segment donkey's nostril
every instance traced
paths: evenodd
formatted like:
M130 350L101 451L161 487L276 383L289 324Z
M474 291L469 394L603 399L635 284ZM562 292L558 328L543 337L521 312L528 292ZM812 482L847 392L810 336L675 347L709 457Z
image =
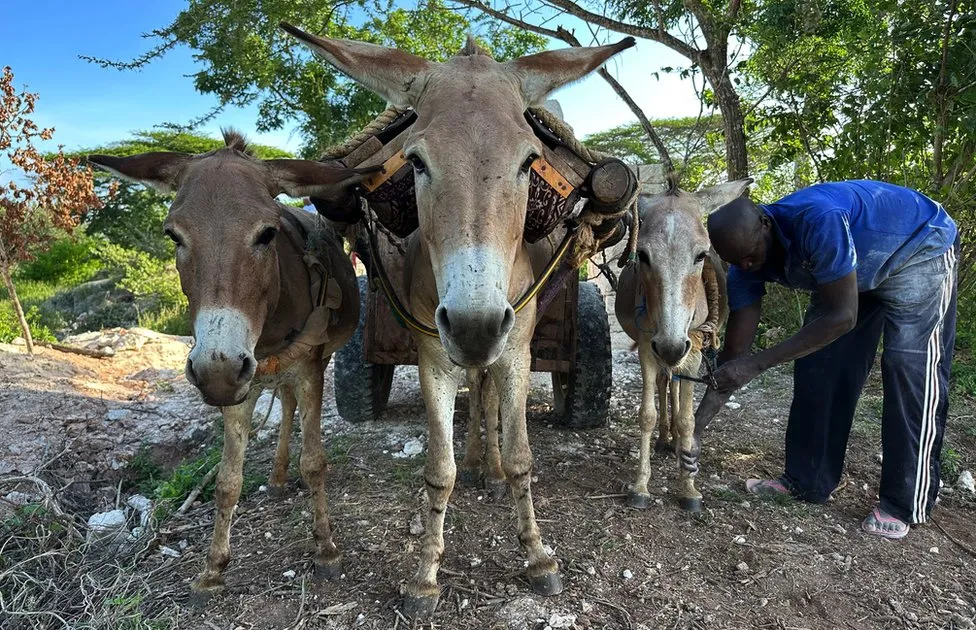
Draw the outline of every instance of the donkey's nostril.
M451 330L451 326L446 307L442 305L435 310L435 322L438 328L446 334L449 334Z
M242 355L242 366L238 376L238 382L243 382L248 381L253 377L256 370L256 362L250 355Z
M656 354L660 354L658 349L658 345L657 342L652 340L652 351Z
M515 324L515 313L513 308L511 305L507 305L499 329L499 336L507 335Z
M199 379L194 370L193 363L191 359L187 358L185 366L185 375L187 379L192 385L197 386L199 385Z
M690 340L686 340L685 343L685 354L686 354L690 351L691 347L691 342Z

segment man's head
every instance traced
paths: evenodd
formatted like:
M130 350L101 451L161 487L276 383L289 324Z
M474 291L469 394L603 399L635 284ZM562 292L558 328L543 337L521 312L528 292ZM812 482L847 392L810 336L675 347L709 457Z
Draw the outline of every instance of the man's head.
M746 271L758 271L765 265L770 255L773 236L773 228L771 220L756 204L746 197L739 197L709 215L707 225L710 240L713 247L723 260Z

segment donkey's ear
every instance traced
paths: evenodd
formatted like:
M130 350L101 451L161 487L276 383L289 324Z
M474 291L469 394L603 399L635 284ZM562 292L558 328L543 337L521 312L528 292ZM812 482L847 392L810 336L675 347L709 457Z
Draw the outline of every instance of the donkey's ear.
M707 216L722 206L734 200L742 195L754 181L751 177L741 179L732 181L705 188L693 193L699 202L701 207L703 216Z
M315 36L282 21L280 26L284 31L298 39L315 53L347 75L385 99L394 106L402 107L415 105L423 89L425 76L432 66L432 62L399 50L368 43Z
M333 198L340 195L344 189L359 183L370 174L382 169L382 165L360 169L346 168L339 165L320 162L292 159L276 159L264 161L270 168L277 187L275 194L282 192L292 197L318 197Z
M628 37L615 44L597 47L577 47L543 52L518 58L504 64L517 75L521 89L527 108L542 102L548 94L565 85L578 80L600 67L612 56L635 45L634 37Z
M172 152L149 152L128 157L121 157L95 154L87 156L87 162L125 179L148 185L164 193L175 192L179 186L179 177L183 168L193 156L189 154Z

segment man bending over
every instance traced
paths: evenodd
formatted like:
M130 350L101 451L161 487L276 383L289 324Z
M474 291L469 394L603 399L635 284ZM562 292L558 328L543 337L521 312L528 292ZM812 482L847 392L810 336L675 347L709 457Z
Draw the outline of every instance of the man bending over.
M819 184L800 190L764 207L742 197L722 207L708 217L708 232L716 252L733 266L728 277L730 316L714 389L706 397L725 397L771 367L794 359L794 395L786 435L785 472L779 479L748 479L747 488L752 494L789 494L806 501L823 504L839 483L855 408L883 335L882 375L883 387L882 435L883 449L880 502L861 524L865 532L890 538L904 538L911 525L926 522L939 490L940 456L948 403L948 382L955 335L958 237L956 225L939 204L916 191L886 183L862 180ZM803 326L795 335L768 349L748 355L760 318L766 281L813 292Z

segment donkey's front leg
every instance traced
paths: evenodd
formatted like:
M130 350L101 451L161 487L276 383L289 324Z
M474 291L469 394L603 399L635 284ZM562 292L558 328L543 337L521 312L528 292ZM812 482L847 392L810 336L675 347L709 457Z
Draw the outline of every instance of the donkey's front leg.
M629 489L627 502L631 507L646 509L650 504L650 496L648 486L650 475L651 440L658 413L655 403L655 393L659 368L650 345L650 340L641 335L638 347L642 378L641 401L638 418L640 430L640 447L636 481ZM667 403L665 388L659 397L664 401L663 407L666 415Z
M507 487L506 480L501 458L499 434L500 422L498 389L490 375L486 373L482 389L482 405L485 415L486 432L485 473L486 482L485 484L491 499L496 501L504 497Z
M315 577L333 581L341 576L341 557L332 539L325 483L327 471L327 461L321 438L321 418L324 372L330 356L322 359L320 347L315 357L308 361L296 384L296 393L299 403L302 440L300 463L301 474L310 491L313 514L313 524L312 528L315 547L313 559Z
M223 590L224 586L223 572L230 560L230 528L234 512L240 495L243 479L243 464L254 407L261 392L261 388L253 388L243 403L230 407L223 407L224 441L219 472L216 479L214 531L204 571L191 589L191 603L198 606L205 605L212 595Z
M268 482L268 495L273 498L283 498L287 491L287 476L289 461L290 439L297 402L294 391L291 385L282 384L279 388L279 394L282 416L279 431L278 444L273 458L272 467Z
M439 589L436 578L444 550L443 528L447 504L455 483L456 470L453 445L453 419L455 399L463 371L450 363L438 340L418 339L418 357L420 383L428 418L428 452L424 472L429 507L419 566L416 573L407 584L403 612L413 617L426 617L433 613L439 599Z
M695 486L695 478L698 472L699 449L695 443L694 430L694 405L693 400L694 382L681 381L680 388L680 397L675 414L676 448L677 457L679 464L679 496L682 509L693 512L701 512L702 496ZM701 359L688 358L686 369L693 374L697 374Z
M549 556L544 549L535 516L531 494L532 456L527 435L526 418L526 402L530 372L530 360L528 340L523 344L513 343L490 370L497 391L502 425L502 468L516 504L519 524L518 540L528 560L528 577L533 590L538 594L548 596L560 593L563 589L556 559Z
M466 371L469 391L469 419L466 443L465 456L461 464L460 477L462 484L471 487L476 487L480 486L483 451L483 446L481 438L481 422L484 414L482 390L484 371L480 369L470 369Z

